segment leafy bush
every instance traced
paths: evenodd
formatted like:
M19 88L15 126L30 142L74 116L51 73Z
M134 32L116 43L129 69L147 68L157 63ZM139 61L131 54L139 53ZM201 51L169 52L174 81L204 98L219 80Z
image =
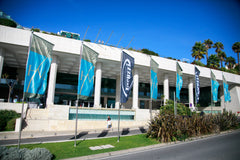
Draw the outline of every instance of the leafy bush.
M40 29L36 28L32 28L31 30L35 32L40 32Z
M5 152L0 153L0 159L3 160L20 160L21 158L21 154L19 153L19 149L15 147L11 147L13 148L8 148L3 151Z
M224 131L229 129L234 128L238 126L238 120L236 114L232 113L233 112L228 112L224 110L222 114L218 113L217 115L214 115L213 119L214 123L219 125L220 129L220 131Z
M199 61L195 60L191 63L194 64L195 64L199 66L203 66L204 68L205 64L204 64L199 60L197 60Z
M20 117L20 114L12 110L0 110L0 123L1 121L0 126L0 131L4 131L6 126L9 120L10 121L12 119Z
M153 138L155 138L162 142L167 142L186 139L186 138L196 136L203 135L211 133L218 132L237 127L238 125L237 118L236 114L231 113L233 112L227 112L225 111L221 114L213 115L207 115L201 116L194 114L196 115L190 116L179 116L181 115L174 116L174 114L169 112L170 113L164 112L164 114L161 113L161 112L152 119L149 123L149 128L147 132L147 136Z
M0 146L0 159L3 160L10 160L8 159L15 160L15 159L18 160L51 160L53 158L52 154L47 149L43 148L37 148L30 150L25 148L21 149L19 149L15 147L8 148L3 146Z
M91 40L87 39L82 40L86 42L91 42Z
M162 114L166 114L166 113L170 114L174 114L174 101L170 100L167 100L166 103L166 105L162 106L160 109L160 113ZM177 103L177 114L180 115L190 115L191 112L190 109L183 104L181 103Z
M5 128L6 131L14 131L15 129L16 119L18 118L15 118L11 119L11 120L7 122L7 124Z
M1 18L0 19L0 25L3 25L12 27L16 28L17 26L16 22L15 22L9 19Z

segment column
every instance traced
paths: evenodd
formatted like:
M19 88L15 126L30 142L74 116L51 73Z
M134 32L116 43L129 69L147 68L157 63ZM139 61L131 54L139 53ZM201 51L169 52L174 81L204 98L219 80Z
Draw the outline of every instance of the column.
M105 96L104 99L104 103L102 104L102 108L106 108L107 104L108 97Z
M58 66L57 61L57 56L52 56L52 62L51 64L49 77L48 88L47 101L47 105L52 105L54 104L55 90L56 81L57 71Z
M133 94L132 105L132 109L136 109L140 108L138 106L138 101L139 87L139 79L138 70L136 69L134 69L133 82Z
M120 101L120 76L119 74L116 78L116 94L115 105L115 109L119 109Z
M100 104L101 90L101 83L102 71L101 69L102 63L98 62L96 64L96 70L95 85L94 100L94 107L96 108L100 108ZM103 105L102 107L104 107Z
M189 100L189 108L191 103L192 105L192 109L194 109L194 100L193 87L193 78L189 78L188 90Z
M166 104L166 100L169 100L169 83L168 74L164 74L164 80L163 84L164 90L164 104Z
M3 66L4 60L4 49L2 48L0 48L0 79L1 81L2 73Z

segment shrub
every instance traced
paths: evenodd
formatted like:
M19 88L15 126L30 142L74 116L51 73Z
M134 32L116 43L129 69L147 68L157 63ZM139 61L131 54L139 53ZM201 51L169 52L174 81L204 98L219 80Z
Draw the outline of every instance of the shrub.
M238 120L236 114L232 113L233 112L228 112L224 110L222 114L219 113L213 116L215 117L213 117L214 123L215 123L219 125L221 131L224 131L229 129L234 128L238 126Z
M15 160L15 159L18 160L50 160L54 157L53 156L47 149L43 148L37 148L30 150L25 148L21 149L19 149L15 147L8 148L3 146L0 146L0 159L3 160L10 160L8 159Z
M91 40L87 39L82 40L86 42L91 42Z
M163 142L167 142L179 140L183 140L189 137L197 136L217 132L223 131L228 129L235 128L238 126L237 118L236 114L231 113L233 112L228 112L224 111L222 114L212 115L214 116L210 115L200 116L196 114L192 116L179 116L181 115L174 116L174 114L170 112L166 112L162 113L161 112L152 119L149 123L149 128L147 132L147 137L155 138L160 141Z
M18 118L15 118L11 119L11 120L7 122L7 124L5 128L6 131L14 131L15 129L16 119Z
M174 101L170 100L167 100L166 105L162 106L160 109L160 113L162 114L166 114L166 113L170 114L174 114ZM190 115L191 112L190 109L183 104L181 103L177 103L177 114L179 115L183 115L187 116L185 115Z
M36 28L32 28L31 30L35 32L40 32L40 29Z
M204 66L202 67L206 66L199 60L197 60L199 61L195 60L191 63L194 64L195 64L199 66Z
M16 111L10 110L0 110L0 123L1 121L0 126L0 131L4 131L6 126L8 122L9 121L14 118L16 118L20 117L20 114L15 112Z
M1 160L20 160L21 158L21 156L19 152L19 149L15 147L11 147L13 148L9 148L5 149L5 151L1 153L0 152L1 156Z
M3 25L12 27L16 28L17 26L16 22L13 21L9 19L1 18L0 19L0 24Z

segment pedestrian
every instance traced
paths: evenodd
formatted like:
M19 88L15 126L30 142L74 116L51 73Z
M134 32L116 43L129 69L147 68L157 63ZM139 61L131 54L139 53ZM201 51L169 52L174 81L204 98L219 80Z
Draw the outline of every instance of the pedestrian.
M107 127L109 130L112 126L112 124L110 116L108 116L107 121Z

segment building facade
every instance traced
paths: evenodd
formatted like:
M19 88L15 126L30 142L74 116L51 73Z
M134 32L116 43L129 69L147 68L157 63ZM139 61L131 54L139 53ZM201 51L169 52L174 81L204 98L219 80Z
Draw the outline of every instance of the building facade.
M91 119L104 119L100 113L91 117L93 111L100 110L115 113L105 113L110 114L117 119L115 109L119 109L120 95L120 71L121 55L122 49L110 46L88 42L83 42L87 46L96 51L99 55L95 71L95 89L93 95L89 100L76 103L77 95L77 87L79 67L80 50L83 41L41 33L33 33L54 44L52 55L52 63L49 73L48 86L46 94L42 99L38 100L31 99L27 101L42 103L48 111L48 120L51 107L55 113L65 109L68 111L67 120L74 119L75 105L90 109L82 111L82 116L84 120ZM10 101L21 101L23 93L23 88L26 64L31 31L3 26L0 25L0 74L1 80L0 87L1 91L0 96L1 101L7 102L9 95L9 79L15 84L10 94ZM135 65L133 75L134 85L130 97L127 103L123 104L122 111L125 116L125 120L129 120L136 121L149 119L150 93L150 56L137 52L123 49L125 52L135 58ZM234 112L240 111L240 76L233 74L216 70L212 70L216 78L220 85L218 93L218 102L214 104L213 111L218 112L225 108ZM176 89L176 61L156 56L151 57L159 64L158 73L158 100L153 102L153 109L158 109L168 100L174 98L174 93ZM180 96L180 103L184 103L187 106L195 107L195 75L194 70L195 66L191 64L182 62L178 62L183 70L183 86ZM211 106L211 79L210 74L211 70L209 68L197 66L200 71L200 105L199 109L209 113ZM229 85L232 101L224 104L222 75L224 75ZM67 106L68 110L63 108Z

